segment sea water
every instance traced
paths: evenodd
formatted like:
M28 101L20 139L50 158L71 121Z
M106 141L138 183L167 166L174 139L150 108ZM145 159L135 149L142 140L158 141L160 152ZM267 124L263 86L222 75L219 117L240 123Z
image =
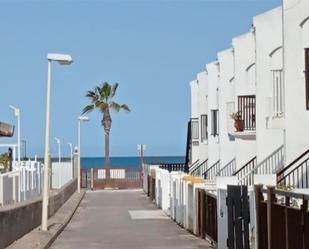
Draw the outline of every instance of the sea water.
M140 166L141 162L141 158L139 157L111 157L110 159L111 163L111 167L118 168L136 167ZM150 164L171 163L184 163L185 161L185 157L183 156L157 156L155 157L144 157L144 163ZM104 158L102 157L84 157L82 158L81 159L81 168L83 169L98 168L102 168L104 164Z

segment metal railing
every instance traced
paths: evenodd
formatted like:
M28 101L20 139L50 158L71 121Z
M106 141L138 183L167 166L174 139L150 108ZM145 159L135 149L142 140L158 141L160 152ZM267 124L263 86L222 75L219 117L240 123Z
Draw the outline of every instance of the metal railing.
M159 167L162 169L168 170L169 172L174 171L184 171L186 170L186 166L188 166L184 163L167 163L163 164L159 164Z
M236 160L235 158L233 159L217 172L217 176L232 176L236 171Z
M256 164L256 156L249 161L242 167L233 174L233 176L237 176L239 181L239 184L242 185L252 185L253 183L253 175L249 175L251 177L246 177L250 171L251 171L255 168Z
M199 167L200 163L199 164L199 159L195 161L189 168L189 174L191 174L193 172Z
M308 188L309 186L309 150L307 150L287 166L283 169L278 172L277 173L277 184L295 188Z
M283 167L284 163L284 146L282 145L266 158L262 161L255 167L244 175L243 177L239 179L239 183L241 184L244 182L249 182L254 185L254 174L275 174L279 169Z
M198 166L192 171L189 173L193 176L198 176L202 177L204 172L207 170L208 164L208 159L207 159L202 162L203 163L198 164Z
M214 179L220 169L220 160L219 160L215 163L203 173L203 175L204 179L210 179L210 180Z
M241 115L241 119L243 120L244 128L246 130L255 130L256 128L256 99L255 95L246 95L244 96L238 96L238 111L239 111Z

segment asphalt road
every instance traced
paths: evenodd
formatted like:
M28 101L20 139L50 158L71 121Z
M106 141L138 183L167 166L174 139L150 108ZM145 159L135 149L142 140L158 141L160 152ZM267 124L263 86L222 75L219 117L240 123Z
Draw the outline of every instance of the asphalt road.
M162 211L157 209L149 200L141 190L106 190L102 191L88 192L77 210L70 223L53 244L50 249L98 249L165 249L193 249L210 248L205 240L196 237L180 227L167 217Z

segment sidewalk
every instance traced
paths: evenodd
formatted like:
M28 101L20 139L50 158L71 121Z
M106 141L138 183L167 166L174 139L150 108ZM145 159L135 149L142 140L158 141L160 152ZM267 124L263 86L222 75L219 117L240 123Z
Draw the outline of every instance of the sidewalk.
M57 212L57 213L48 220L48 224L49 230L47 231L41 231L39 227L33 230L12 244L5 249L44 249L49 248L51 244L63 230L70 220L75 212L85 193L83 190L80 194L76 192L73 194Z
M64 230L51 247L51 249L82 249L86 248L93 249L162 249L166 248L175 249L193 249L202 248L207 249L211 248L206 241L196 237L180 227L176 224L160 210L153 205L141 190L105 190L103 191L88 192L68 226Z

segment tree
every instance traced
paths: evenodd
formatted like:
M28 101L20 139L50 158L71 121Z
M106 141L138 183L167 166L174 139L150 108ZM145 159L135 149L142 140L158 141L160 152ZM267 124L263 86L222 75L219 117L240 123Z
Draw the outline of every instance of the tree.
M86 96L91 102L89 105L85 106L82 112L83 114L88 113L94 110L94 109L98 109L102 114L102 118L101 123L104 128L105 134L105 159L104 166L106 170L106 177L109 178L110 174L109 172L110 166L109 143L111 126L112 125L111 110L118 112L122 110L127 112L131 112L128 106L124 104L120 104L113 101L115 95L118 87L118 82L112 85L107 82L105 82L99 86L95 86L94 90L87 91Z

